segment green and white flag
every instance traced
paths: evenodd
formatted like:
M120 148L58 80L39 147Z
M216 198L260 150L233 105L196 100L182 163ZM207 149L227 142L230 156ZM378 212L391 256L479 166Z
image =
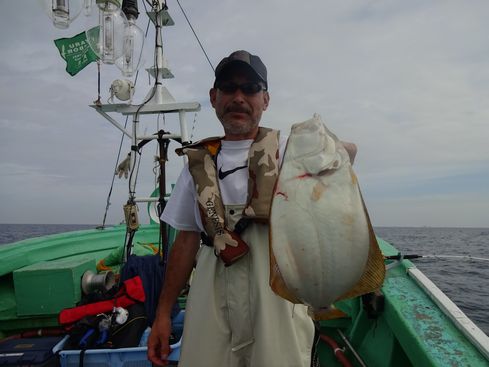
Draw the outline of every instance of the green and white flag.
M54 42L59 51L61 56L67 62L66 70L71 76L75 75L90 63L97 60L97 56L90 47L87 41L85 32L83 32L71 38L63 38L54 40Z

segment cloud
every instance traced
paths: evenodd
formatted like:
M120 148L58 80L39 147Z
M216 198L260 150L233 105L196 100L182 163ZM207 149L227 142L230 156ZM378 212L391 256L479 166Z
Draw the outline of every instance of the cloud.
M260 1L213 0L183 5L213 65L234 49L247 49L260 55L269 68L271 104L263 119L263 124L287 131L292 123L310 118L315 111L321 114L331 130L342 139L355 142L360 147L355 167L377 225L458 225L481 225L481 211L489 196L487 181L489 146L486 141L489 134L489 69L487 64L489 49L485 30L489 4L481 0L468 2L380 1L310 1L302 3L278 0ZM81 17L75 27L64 32L51 28L48 18L26 0L10 1L0 16L0 43L5 56L0 61L0 105L2 110L0 144L2 170L0 199L15 207L29 191L29 203L37 208L49 206L54 209L50 222L93 223L94 208L103 208L115 165L121 134L87 106L97 98L97 66L93 63L73 78L64 71L65 65L53 43L53 39L76 35L84 24ZM208 100L208 93L214 74L176 4L170 10L176 26L163 28L164 50L175 79L163 81L176 100L201 102L202 110L198 115L186 114L193 140L222 133ZM138 192L145 197L154 187L153 162L156 146L146 146L142 162ZM45 217L25 204L22 211L6 209L0 213L0 222L43 222ZM140 130L149 134L162 127L171 131L179 129L177 119L168 116L155 122L145 115L140 121ZM103 103L108 99L108 87L113 80L121 77L117 69L101 65L101 93ZM134 101L141 101L151 87L145 72L140 71ZM182 161L172 154L168 166L168 182L175 182ZM154 31L150 30L146 42L145 58L149 67L153 59ZM127 182L115 181L120 202L125 201ZM116 210L110 219L116 223L122 218L122 211ZM130 143L125 139L121 151L123 156L128 152ZM34 195L40 186L45 186L47 195ZM142 15L138 21L141 28L146 29L146 21ZM124 116L114 116L122 125L125 121ZM419 214L418 207L430 215Z
M415 197L398 197L396 198L388 197L384 199L367 200L370 216L374 226L394 226L417 227L423 226L442 227L474 227L487 228L489 224L486 213L489 206L489 200L486 195L482 197L478 194L463 193L459 194L454 194L440 194L418 195Z

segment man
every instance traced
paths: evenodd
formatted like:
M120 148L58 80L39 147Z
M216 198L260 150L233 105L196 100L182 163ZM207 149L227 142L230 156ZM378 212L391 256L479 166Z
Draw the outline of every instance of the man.
M182 149L189 159L189 165L184 168L161 219L180 231L171 251L165 283L160 298L156 317L148 342L148 358L156 365L165 365L169 350L168 342L171 330L171 309L188 278L196 261L196 268L187 302L183 340L179 365L185 367L228 367L241 366L256 367L311 366L314 361L314 327L305 306L292 304L274 294L269 285L269 256L267 215L274 181L278 172L278 159L283 156L286 138L278 136L278 132L259 127L260 118L269 105L267 70L260 58L245 51L237 51L222 60L216 69L214 86L210 91L210 101L224 129L224 139L211 139ZM205 246L200 246L201 232L205 233Z

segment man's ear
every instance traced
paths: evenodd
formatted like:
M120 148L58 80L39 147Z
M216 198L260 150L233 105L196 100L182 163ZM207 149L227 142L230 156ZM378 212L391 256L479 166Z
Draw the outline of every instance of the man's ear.
M270 98L268 91L264 91L263 96L264 100L264 104L263 111L267 111L266 110L269 104Z
M217 92L216 88L212 88L209 90L210 102L213 108L214 107L215 107L216 96Z

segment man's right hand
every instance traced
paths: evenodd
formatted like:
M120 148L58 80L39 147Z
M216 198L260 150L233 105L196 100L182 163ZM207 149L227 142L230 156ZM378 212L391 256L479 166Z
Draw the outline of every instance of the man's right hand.
M171 321L170 317L158 316L153 323L150 334L148 340L148 359L155 365L164 367L168 365L168 357L171 351L170 349L169 342L171 331Z

